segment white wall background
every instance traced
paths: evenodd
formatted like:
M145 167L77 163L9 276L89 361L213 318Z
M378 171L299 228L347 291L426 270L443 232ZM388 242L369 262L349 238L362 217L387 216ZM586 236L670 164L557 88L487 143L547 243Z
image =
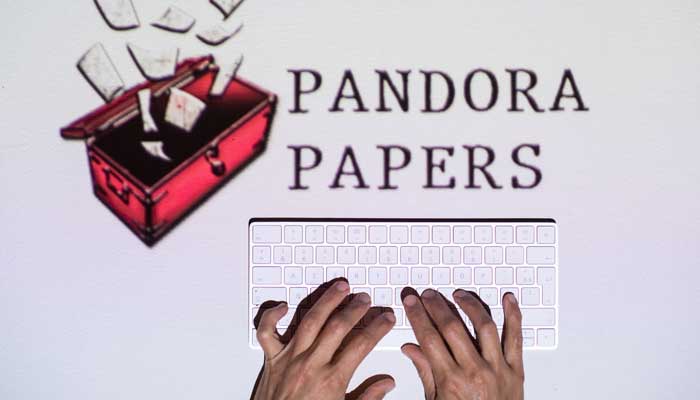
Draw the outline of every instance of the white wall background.
M187 39L146 26L136 32L113 32L105 25L91 1L23 2L0 0L3 18L0 27L0 357L0 399L243 399L252 385L262 355L247 348L246 242L248 218L258 216L439 217L554 217L559 221L561 245L561 345L556 352L526 353L528 399L692 398L700 389L696 376L700 266L700 169L698 162L700 115L700 8L695 1L396 1L247 1L232 18L247 23L242 33L217 52L223 55L243 50L247 57L241 75L279 94L281 101L268 152L152 249L146 248L92 196L83 144L59 139L59 128L101 103L73 66L81 54L97 40L105 43L130 84L141 80L123 45L127 40L156 45L179 44L187 55L207 50L191 34ZM353 68L370 108L378 105L373 69L444 69L458 79L477 66L495 70L506 90L506 66L536 69L542 82L535 93L549 105L563 68L572 68L591 113L507 114L505 90L495 111L478 115L458 101L449 113L429 116L416 113L327 114L342 69ZM507 161L511 148L523 142L540 142L544 182L534 191L424 191L422 145L490 144L498 151L496 174L506 184L514 170ZM343 144L353 144L371 185L381 184L380 158L375 144L398 143L414 148L414 165L396 177L400 192L326 190ZM410 363L397 352L373 353L359 370L357 380L378 372L394 374L398 387L389 399L419 399L420 385ZM292 157L286 145L312 143L326 150L327 163L305 180L314 190L291 193ZM316 96L306 99L310 115L290 115L292 84L286 68L311 67L323 71L328 84ZM198 27L221 16L206 0L175 2L199 17ZM134 0L143 22L152 21L170 2ZM447 163L462 185L466 179L463 153ZM413 100L418 107L422 82L412 80Z

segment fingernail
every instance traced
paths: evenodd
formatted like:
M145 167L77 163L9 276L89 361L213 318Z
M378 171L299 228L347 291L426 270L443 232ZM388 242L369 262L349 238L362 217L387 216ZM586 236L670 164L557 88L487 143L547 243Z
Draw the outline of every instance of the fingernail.
M342 280L340 281L339 281L335 284L335 288L339 291L343 292L348 290L349 288L349 286L347 282Z
M287 303L283 302L281 303L280 303L274 307L274 309L278 309L282 308L287 307Z
M395 389L396 386L394 381L392 380L390 384L388 384L385 394L386 393L390 392Z
M463 290L459 289L453 293L453 296L460 298L464 298L467 296L469 296L469 293Z
M427 289L422 293L422 297L430 299L430 298L434 298L436 296L436 292L435 291L431 289Z
M366 303L370 303L371 299L369 295L363 291L355 296L355 300L361 303L368 304Z
M518 303L518 301L516 297L513 293L510 293L508 297L509 300L512 304L517 305Z
M418 300L416 296L411 294L411 295L406 296L403 300L404 304L407 306L414 306L417 302Z
M382 314L382 317L386 320L392 323L396 323L396 319L393 313L394 312L386 312Z

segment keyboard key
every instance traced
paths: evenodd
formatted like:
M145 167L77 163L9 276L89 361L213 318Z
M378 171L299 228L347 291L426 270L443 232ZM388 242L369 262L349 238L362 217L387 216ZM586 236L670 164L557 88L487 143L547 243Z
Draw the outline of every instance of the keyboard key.
M410 247L402 246L400 252L400 260L401 264L409 265L418 264L419 260L419 247Z
M533 226L516 226L516 242L520 244L530 244L534 243L534 239L535 235Z
M379 252L379 263L386 265L393 265L398 264L398 247L391 247L381 246Z
M388 242L387 237L387 226L369 226L369 242L373 244L384 244Z
M284 271L285 279L285 284L290 285L299 285L303 283L303 271L301 267L285 267Z
M502 308L491 308L491 312L492 318L494 322L497 326L498 328L502 328L504 324L504 312Z
M474 269L474 281L476 285L489 285L493 284L492 277L492 269L489 267L478 267Z
M453 234L455 244L468 244L472 242L472 233L471 226L455 226Z
M506 248L506 264L517 265L524 264L525 259L524 252L524 247L516 247L510 246Z
M298 305L304 299L308 296L308 289L305 287L291 287L289 290L289 305ZM292 312L291 308L288 314L291 314Z
M493 242L493 231L491 226L476 226L474 229L474 242L477 244L488 244Z
M337 249L337 260L338 264L354 264L356 259L356 248L353 246L339 246Z
M348 243L353 244L362 244L366 243L366 226L353 225L348 227Z
M536 287L524 287L521 291L521 304L524 306L536 306L540 304L540 288Z
M397 244L404 244L408 243L408 226L390 226L390 242Z
M451 239L450 230L450 226L433 226L432 231L432 243L437 244L449 244Z
M289 226L285 226L284 231L284 239L285 243L294 244L303 243L303 230L301 226L295 225L291 225Z
M287 301L286 294L286 288L274 287L254 287L252 291L252 299L253 305L260 305L266 301Z
M321 264L335 264L335 248L331 246L317 246L316 249L316 263Z
M439 264L440 260L440 248L438 247L426 246L428 247L421 247L421 263L427 265L432 265Z
M361 293L365 293L369 296L371 297L371 295L372 289L368 287L355 287L352 289L352 293L354 294Z
M497 265L503 263L503 247L489 246L484 248L484 252L485 264Z
M454 265L458 264L462 261L461 256L461 251L460 247L454 246L443 246L442 249L442 256L443 264Z
M367 271L365 267L348 267L348 277L347 275L348 282L352 285L362 285L366 284L366 271Z
M373 246L360 246L358 249L358 264L377 264L377 248Z
M305 269L306 277L306 285L321 285L324 281L324 271L322 267L308 267Z
M286 314L280 319L278 323L278 327L288 327L291 323L293 319L296 309L294 308L289 308ZM289 304L293 304L291 302L291 300ZM304 288L299 288L302 289L306 289Z
M522 326L554 326L556 321L555 309L551 308L521 308L522 318Z
M538 243L543 244L555 244L555 228L552 226L537 226L537 239Z
M482 248L473 246L467 246L463 248L464 264L482 264Z
M440 267L433 267L432 270L432 285L450 285L450 268Z
M253 264L271 264L271 248L268 246L253 246Z
M273 249L273 259L275 264L288 264L292 263L292 246L275 246Z
M524 329L522 330L523 338L523 346L526 347L534 347L535 345L535 333L534 329Z
M553 265L555 262L555 247L544 247L528 246L527 249L527 263L531 265Z
M394 313L396 320L395 327L400 327L404 325L404 310L400 308L394 308Z
M393 302L393 290L388 287L383 287L381 288L375 288L374 293L373 302L375 306L391 306Z
M497 226L495 230L495 236L497 244L512 244L514 235L512 226Z
M505 267L501 268L495 268L495 283L498 285L512 285L514 281L514 276L513 278L514 273L512 268Z
M326 239L327 243L332 244L341 244L345 243L345 227L337 225L331 225L326 228Z
M543 347L555 347L555 333L554 329L537 329L537 345Z
M418 226L411 226L411 243L416 244L426 244L430 242L430 227L423 225Z
M306 226L305 235L305 242L309 244L318 244L324 242L324 227L320 225L310 225Z
M454 301L452 299L452 293L454 292L454 288L448 287L440 287L436 290L443 296L448 300L450 301Z
M393 285L408 285L408 268L402 267L394 267L390 269L390 283Z
M455 285L472 285L472 271L471 267L456 267L453 271L453 277Z
M386 334L377 344L375 348L379 349L384 348L399 348L404 344L409 342L413 343L417 343L415 336L412 329L393 329ZM406 319L405 325L409 326L408 319Z
M295 264L309 264L313 263L313 247L309 246L297 246L294 250L295 254L294 258Z
M428 285L430 276L429 268L419 267L411 268L411 285Z
M345 268L343 267L327 267L326 270L326 280L328 281L345 276Z
M517 277L517 285L530 285L534 284L535 280L535 272L534 268L530 267L522 267L517 269L516 273Z
M253 267L253 283L257 285L276 285L281 284L281 267Z
M551 306L555 304L556 298L556 272L554 268L538 268L537 272L538 278L538 283L542 288L542 304L547 306Z
M281 243L281 226L255 225L253 228L253 243L270 244Z
M369 285L387 285L387 269L382 267L370 267L369 270Z
M499 304L499 293L497 288L489 287L479 289L479 295L486 304L490 306L495 306Z

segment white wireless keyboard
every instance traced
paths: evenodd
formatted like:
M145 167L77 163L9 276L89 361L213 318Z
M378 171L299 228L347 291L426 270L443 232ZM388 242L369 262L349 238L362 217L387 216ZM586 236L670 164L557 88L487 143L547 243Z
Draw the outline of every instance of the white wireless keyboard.
M523 344L526 349L555 349L558 344L558 244L556 222L550 219L339 219L253 218L249 225L249 308L250 346L258 348L253 321L260 305L267 300L287 301L290 309L277 328L282 333L290 323L300 301L321 284L338 277L346 277L354 293L367 292L372 297L373 305L393 308L397 319L395 327L378 345L378 349L398 349L406 342L416 341L402 307L400 293L405 286L413 286L419 293L428 288L435 288L451 301L453 291L459 288L476 292L490 306L493 318L500 330L504 319L501 298L507 292L512 292L518 298L523 317ZM471 325L460 310L470 329Z

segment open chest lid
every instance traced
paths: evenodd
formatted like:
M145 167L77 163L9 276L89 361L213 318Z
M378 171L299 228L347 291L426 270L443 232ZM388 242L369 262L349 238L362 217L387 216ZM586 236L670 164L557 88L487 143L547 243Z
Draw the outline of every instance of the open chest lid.
M131 118L134 113L138 113L138 105L137 92L143 89L150 88L154 94L158 95L171 88L180 86L196 78L196 76L214 67L214 60L212 56L186 59L177 65L175 75L167 80L157 81L147 81L131 88L115 99L105 104L61 129L61 137L68 139L86 139L97 135L101 132L108 131L121 120Z

